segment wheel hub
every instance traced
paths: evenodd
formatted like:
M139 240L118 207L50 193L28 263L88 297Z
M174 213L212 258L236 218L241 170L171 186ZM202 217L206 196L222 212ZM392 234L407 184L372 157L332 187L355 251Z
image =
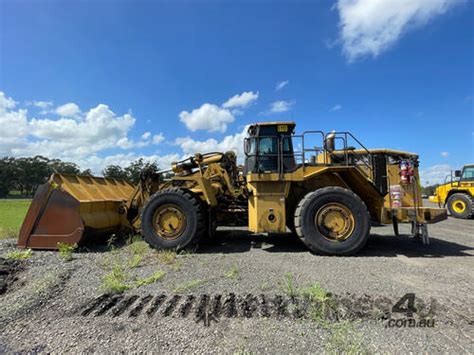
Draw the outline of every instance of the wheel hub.
M465 211L466 207L466 205L464 201L460 200L455 200L453 203L453 210L457 213L463 213Z
M172 240L177 238L181 235L185 228L186 224L186 218L184 214L177 206L171 205L164 205L159 207L156 211L154 215L153 221L155 232L161 237L165 239Z
M343 241L349 238L353 233L355 225L355 221L352 212L347 207L337 203L331 203L324 206L316 213L314 221L315 225L325 238L332 241Z

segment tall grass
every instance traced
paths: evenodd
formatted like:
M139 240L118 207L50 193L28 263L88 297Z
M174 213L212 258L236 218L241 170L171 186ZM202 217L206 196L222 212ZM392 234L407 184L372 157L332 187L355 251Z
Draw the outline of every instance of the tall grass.
M17 238L22 223L31 202L30 200L0 200L0 239Z

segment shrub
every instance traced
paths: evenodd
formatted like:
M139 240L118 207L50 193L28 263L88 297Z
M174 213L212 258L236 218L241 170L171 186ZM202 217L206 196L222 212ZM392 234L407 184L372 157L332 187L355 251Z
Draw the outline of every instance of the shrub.
M104 275L102 282L102 287L105 292L116 293L121 293L126 290L131 288L131 286L128 282L130 278L128 274L125 271L121 264L117 263L113 265L112 270L108 273Z
M73 256L72 254L77 248L77 244L69 245L71 244L61 243L57 243L59 255L64 261L69 261L73 260Z
M17 250L9 252L6 256L7 259L16 260L22 260L29 259L32 255L32 250L30 249L26 249L24 250Z

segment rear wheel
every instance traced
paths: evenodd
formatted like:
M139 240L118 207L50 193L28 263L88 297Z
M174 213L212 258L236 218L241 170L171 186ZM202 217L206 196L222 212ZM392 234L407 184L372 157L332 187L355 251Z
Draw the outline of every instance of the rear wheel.
M306 244L311 251L329 255L347 255L354 254L364 246L368 239L370 227L370 217L364 202L355 194L350 190L339 187L326 187L317 190L306 195L298 205L295 214L295 223L296 231L301 240Z
M447 205L448 209L450 213L453 217L467 219L472 215L472 202L471 197L463 193L455 193L448 198Z
M158 192L151 197L143 209L141 220L141 233L145 241L153 248L158 249L195 250L201 238L207 229L204 208L198 197L186 190L173 188Z

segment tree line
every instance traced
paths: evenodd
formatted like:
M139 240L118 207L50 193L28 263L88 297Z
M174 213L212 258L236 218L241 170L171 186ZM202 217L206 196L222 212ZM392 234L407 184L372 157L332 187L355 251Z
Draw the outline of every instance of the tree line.
M439 185L440 184L432 184L434 185L422 186L421 189L422 195L425 195L430 196L434 195L434 193L436 189Z
M10 194L15 192L21 196L27 197L32 196L40 184L44 184L52 173L70 174L88 176L92 176L92 171L89 169L82 170L76 163L62 161L59 159L51 159L37 155L39 156L24 158L6 157L0 158L0 198L6 197ZM140 177L140 173L146 166L158 172L158 167L156 163L148 163L141 158L134 161L124 168L118 165L109 165L104 168L102 172L103 176L109 178L124 179L133 184L138 184Z

